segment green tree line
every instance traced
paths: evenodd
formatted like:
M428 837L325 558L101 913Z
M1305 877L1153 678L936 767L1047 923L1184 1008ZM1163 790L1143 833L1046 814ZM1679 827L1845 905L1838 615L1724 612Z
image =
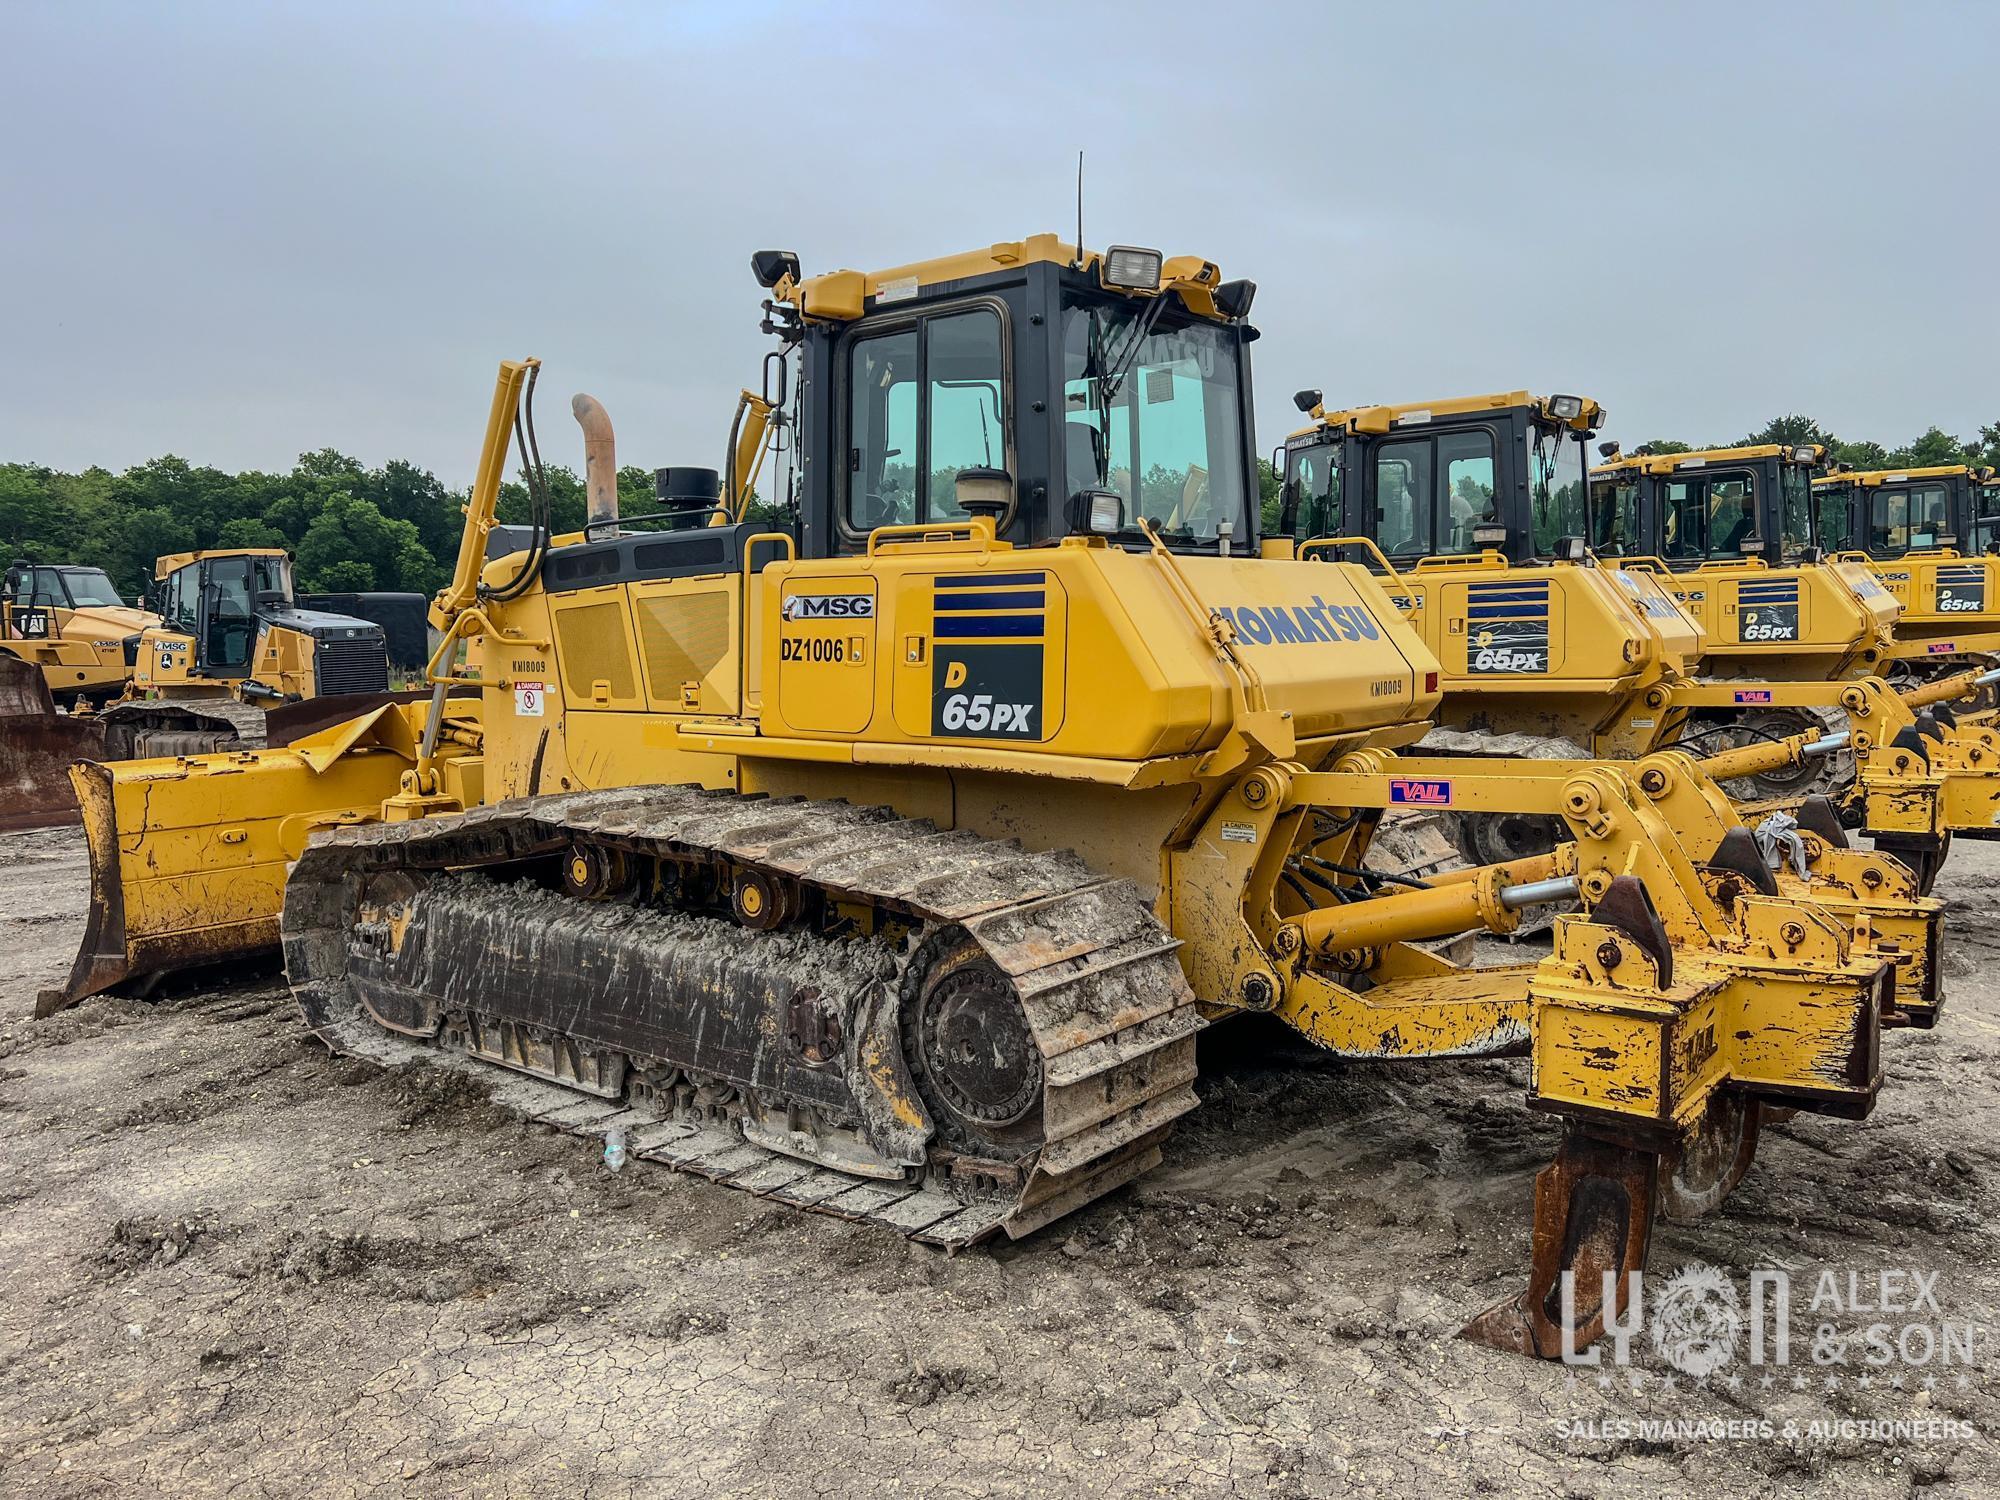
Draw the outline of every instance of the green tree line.
M228 472L170 455L115 473L99 467L72 474L33 464L0 463L0 565L17 560L103 567L126 597L136 598L153 575L156 557L213 548L280 547L295 554L299 587L306 592L405 590L430 594L443 585L456 558L467 492L452 490L430 472L398 460L373 469L330 448L303 455L289 473ZM558 532L580 529L586 515L585 485L571 469L551 465L546 471L553 525ZM618 473L621 508L631 515L656 509L650 473L628 466ZM502 522L525 523L531 514L527 488L519 479L503 484L498 511Z

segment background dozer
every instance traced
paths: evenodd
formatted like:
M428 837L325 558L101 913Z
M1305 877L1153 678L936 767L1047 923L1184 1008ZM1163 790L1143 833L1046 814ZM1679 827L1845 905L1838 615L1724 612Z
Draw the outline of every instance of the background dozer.
M1872 563L1877 580L1904 606L1884 672L1892 680L1930 681L1970 665L1989 670L2000 658L2000 505L2000 479L1991 468L1956 465L1874 471L1840 470L1814 480L1813 493L1817 544L1837 560ZM2000 696L1990 688L1980 701L1989 708Z
M1847 819L1904 852L1927 890L1951 827L1989 827L2000 808L2000 745L1988 731L1942 726L1871 677L1849 682L1750 676L1760 656L1710 648L1705 625L1674 592L1705 593L1659 567L1603 567L1584 539L1591 535L1617 559L1645 534L1635 499L1622 516L1602 487L1595 503L1586 493L1586 444L1603 420L1600 406L1586 397L1506 393L1327 412L1316 390L1295 397L1314 422L1287 439L1279 532L1264 550L1313 557L1341 549L1343 532L1365 540L1392 592L1442 664L1444 699L1422 749L1458 755L1634 760L1667 746L1685 746L1745 796L1782 800L1793 811L1808 794L1835 792ZM1799 587L1834 604L1780 623L1815 650L1794 656L1795 640L1767 645L1774 671L1858 660L1880 631L1844 579L1815 566ZM1561 830L1544 817L1448 818L1463 853L1476 864L1545 851ZM1970 678L1926 688L1931 694L1969 690ZM1706 675L1710 660L1726 661L1728 675ZM1754 621L1739 634L1778 627Z
M253 748L344 719L387 696L390 687L383 627L369 620L296 607L289 558L276 548L175 554L160 559L146 601L159 612L123 611L135 628L118 642L117 697L73 723L49 723L62 704L19 683L0 690L0 760L6 767L0 786L0 816L19 828L73 821L78 813L67 770L72 759L111 760Z
M1363 567L1258 559L1248 355L1252 289L1202 260L1121 247L1092 254L1043 236L889 270L804 276L789 252L752 258L778 348L717 473L687 469L659 519L617 518L608 422L586 397L592 523L485 560L511 429L532 436L533 361L502 366L453 582L438 597L431 701L385 705L279 750L78 768L97 903L67 998L157 968L282 944L307 1024L342 1052L508 1069L511 1096L549 1121L586 1133L627 1130L632 1152L800 1207L867 1220L943 1245L1027 1233L1145 1171L1194 1096L1197 1030L1236 1012L1271 1013L1339 1056L1386 1060L1528 1052L1532 1103L1570 1122L1565 1147L1537 1184L1530 1284L1467 1327L1496 1346L1555 1355L1565 1270L1575 1270L1576 1336L1595 1337L1609 1273L1643 1262L1655 1210L1710 1209L1747 1169L1765 1104L1863 1116L1880 1088L1879 1030L1894 1008L1894 961L1839 894L1895 887L1897 865L1808 834L1810 891L1786 896L1730 865L1725 819L1695 777L1653 796L1628 767L1530 762L1484 769L1401 756L1438 702L1438 662ZM1359 865L1385 811L1422 802L1561 817L1573 837L1547 856L1433 885L1380 884ZM1465 970L1411 944L1573 898L1539 961ZM787 526L744 521L753 437L795 442Z

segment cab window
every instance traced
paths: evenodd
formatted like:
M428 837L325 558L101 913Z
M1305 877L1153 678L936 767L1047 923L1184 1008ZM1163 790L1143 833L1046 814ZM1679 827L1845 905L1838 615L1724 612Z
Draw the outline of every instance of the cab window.
M1877 488L1869 502L1870 550L1879 554L1898 555L1908 551L1935 547L1937 535L1948 533L1945 486L1940 484L1890 488L1886 486Z
M1586 535L1586 501L1587 471L1582 442L1574 433L1531 425L1527 437L1532 537L1537 557L1552 557L1559 539Z
M1631 478L1595 481L1591 487L1588 537L1591 550L1601 556L1616 557L1645 555L1638 541L1637 518L1638 481Z
M1979 554L2000 545L2000 485L1978 486L1973 493L1974 511L1967 546L1968 553Z
M1377 449L1373 467L1377 541L1385 553L1396 556L1467 555L1481 550L1474 537L1479 528L1498 524L1495 442L1490 430L1479 428L1385 442Z
M1145 517L1169 542L1204 545L1226 534L1240 541L1250 535L1238 335L1218 325L1169 313L1151 320L1142 305L1066 297L1062 315L1064 402L1062 465L1068 492L1105 487L1120 495L1128 533Z
M160 612L165 624L182 633L193 634L197 628L198 584L199 564L185 567L169 575L160 589Z
M1374 463L1376 538L1382 551L1393 556L1429 555L1435 551L1432 493L1432 440L1424 439L1384 443L1377 450Z
M1345 527L1341 506L1340 446L1336 443L1319 443L1293 450L1288 459L1288 504L1291 508L1291 535L1299 541L1344 534Z
M1780 463L1780 537L1783 557L1796 558L1813 544L1812 506L1810 471L1803 465L1792 463Z
M1481 549L1474 539L1475 529L1497 525L1495 462L1492 434L1482 429L1441 435L1437 440L1438 460L1443 476L1440 528L1446 543L1438 550L1454 556L1475 553Z
M955 479L962 468L1009 468L1004 407L1002 331L999 314L989 307L927 317L916 325L856 340L848 355L849 382L846 517L854 531L960 516Z
M1861 546L1854 523L1854 508L1851 490L1843 485L1815 491L1812 502L1816 515L1815 533L1818 545L1828 553L1854 550Z
M250 661L255 633L250 558L224 558L206 565L206 663L214 668L223 669L246 667Z
M1740 558L1744 541L1758 536L1755 480L1748 471L1732 471L1671 480L1663 486L1663 556L1671 560L1732 560Z

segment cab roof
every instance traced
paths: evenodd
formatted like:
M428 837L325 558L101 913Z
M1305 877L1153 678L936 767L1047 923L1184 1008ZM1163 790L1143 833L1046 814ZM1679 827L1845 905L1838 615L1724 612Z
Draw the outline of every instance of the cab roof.
M1079 249L1050 233L1041 235L870 272L842 269L811 276L783 276L771 290L774 300L791 303L809 320L852 321L864 315L869 299L882 307L939 286L1000 273L1026 264L1045 263L1069 267L1103 280L1104 253ZM1148 298L1172 291L1178 294L1191 313L1215 321L1228 321L1212 296L1223 280L1217 265L1198 256L1162 257L1159 289L1107 288L1123 295Z
M237 557L287 557L288 553L282 548L235 548L198 551L162 556L156 560L154 579L160 580L189 565L205 561Z
M1592 468L1593 475L1610 475L1638 473L1665 474L1683 468L1700 468L1720 463L1776 457L1786 461L1805 462L1793 456L1799 451L1810 449L1813 463L1819 462L1825 454L1824 446L1816 444L1761 444L1754 445L1696 450L1683 453L1622 456Z
M1846 471L1816 479L1814 485L1823 486L1852 483L1870 487L1912 479L1966 476L1976 476L1984 471L1984 466L1957 465L1923 466L1867 471Z
M1599 426L1605 411L1597 401L1584 397L1580 415L1572 419L1557 418L1550 409L1550 399L1518 391L1397 404L1362 406L1329 412L1319 405L1312 408L1313 424L1290 435L1293 439L1325 430L1348 432L1383 433L1400 426L1417 426L1442 418L1525 408L1548 422L1563 422L1579 430Z

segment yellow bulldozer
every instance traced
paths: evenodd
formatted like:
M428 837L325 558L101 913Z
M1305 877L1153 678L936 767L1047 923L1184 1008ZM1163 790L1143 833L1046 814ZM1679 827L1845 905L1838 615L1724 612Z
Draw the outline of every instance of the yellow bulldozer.
M1586 445L1603 422L1602 408L1589 397L1512 392L1328 412L1318 390L1294 397L1312 423L1286 439L1278 533L1266 547L1325 557L1357 536L1443 668L1444 702L1422 748L1455 756L1637 759L1672 745L1697 753L1708 775L1794 814L1807 797L1835 793L1841 806L1812 809L1823 831L1859 826L1896 850L1927 891L1954 828L1988 830L2000 808L2000 743L1989 730L1937 722L1945 695L1973 691L1972 675L1930 684L1906 701L1876 678L1830 681L1827 673L1878 660L1887 638L1878 618L1895 610L1880 590L1865 604L1840 571L1795 560L1779 573L1732 542L1728 558L1685 578L1635 557L1646 517L1630 492L1603 477L1588 491ZM1478 864L1547 850L1562 831L1552 819L1525 816L1450 819L1462 852ZM1795 599L1714 641L1708 617L1734 621L1737 601L1720 596L1724 588L1787 588ZM1847 775L1825 775L1838 750Z
M92 921L72 979L44 1008L174 967L281 947L306 1024L342 1053L504 1070L505 1098L583 1135L625 1132L629 1152L785 1203L952 1246L1029 1233L1145 1172L1195 1098L1197 1032L1240 1013L1273 1015L1337 1056L1381 1061L1526 1053L1532 1105L1568 1122L1565 1145L1537 1183L1529 1285L1468 1324L1469 1336L1544 1357L1594 1337L1646 1251L1655 1211L1706 1212L1747 1170L1766 1109L1865 1116L1882 1085L1881 1028L1897 1014L1897 948L1873 919L1932 921L1901 865L1808 831L1781 886L1745 865L1727 799L1677 750L1630 765L1534 761L1486 766L1408 755L1440 701L1440 662L1362 565L1260 558L1249 363L1253 287L1200 258L1036 237L880 271L807 274L789 251L753 256L773 348L761 391L745 393L722 470L670 469L658 513L619 515L609 420L581 397L591 502L583 531L551 535L543 486L526 548L487 557L511 433L533 481L535 360L501 366L424 703L387 703L279 749L76 767L92 858ZM1362 864L1386 812L1434 805L1560 818L1571 837L1549 853L1428 883L1382 880ZM1462 968L1418 944L1565 900L1547 955L1494 968ZM746 518L761 457L781 438L794 458L775 525Z
M169 555L158 560L146 612L100 606L68 613L32 603L16 609L11 582L7 618L40 630L123 632L108 645L81 637L57 641L57 650L95 653L95 705L80 713L62 713L59 700L0 659L0 827L33 827L72 821L78 816L67 768L74 759L115 760L257 747L345 719L388 696L390 686L383 628L372 621L297 607L288 555L279 549L232 549ZM60 585L70 598L109 592L109 581L97 570L16 567L25 599L46 599ZM42 676L55 689L69 669L42 666ZM23 648L43 649L32 636Z
M1879 582L1902 606L1895 646L1883 670L1893 680L1931 681L1970 665L1985 670L2000 662L2000 513L2000 478L1991 467L1960 464L1871 471L1840 468L1813 481L1816 542L1830 556L1871 566ZM1998 696L1989 690L1982 701L1990 707Z

